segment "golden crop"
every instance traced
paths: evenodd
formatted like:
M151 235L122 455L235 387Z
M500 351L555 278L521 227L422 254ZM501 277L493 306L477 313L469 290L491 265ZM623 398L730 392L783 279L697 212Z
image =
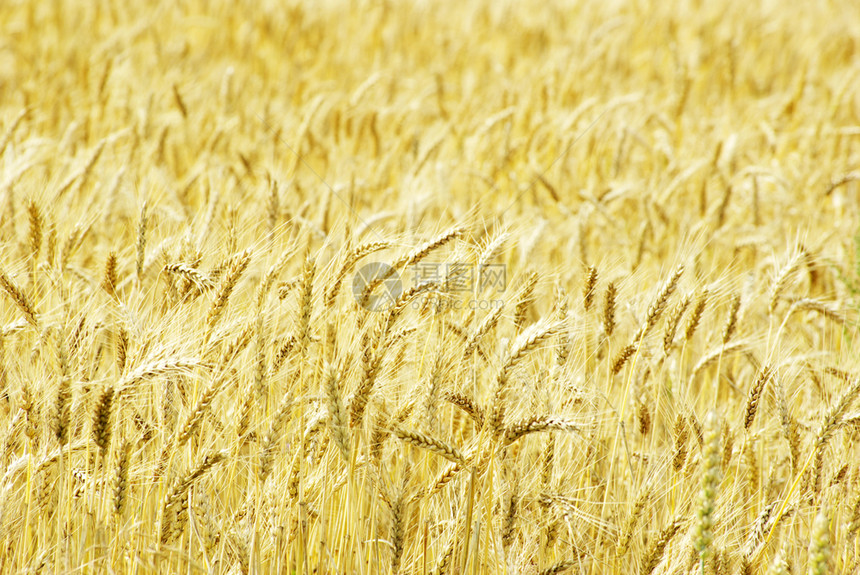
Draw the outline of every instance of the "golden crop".
M0 573L591 574L854 573L859 567L856 537L860 524L858 313L860 302L860 10L856 2L624 1L153 1L9 0L0 11Z

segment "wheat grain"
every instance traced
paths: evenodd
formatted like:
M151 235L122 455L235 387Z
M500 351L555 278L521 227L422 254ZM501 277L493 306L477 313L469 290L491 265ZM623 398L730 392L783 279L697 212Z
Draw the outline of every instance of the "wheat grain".
M511 490L507 503L507 511L505 515L502 530L502 544L505 548L509 548L514 539L518 502L517 489L515 488Z
M687 448L686 444L688 436L688 428L683 417L679 414L676 418L673 435L674 435L674 456L672 462L672 467L676 473L680 471L686 461L687 453Z
M461 236L463 229L460 227L453 227L435 238L416 248L412 251L398 259L385 273L375 276L366 286L358 300L361 306L366 309L371 295L382 284L393 277L397 270L418 263L431 252L445 245L455 239Z
M300 299L296 331L298 341L303 354L310 341L310 328L312 309L313 283L316 272L316 265L309 255L305 260L301 280L301 285L302 289Z
M581 432L578 426L571 422L564 419L551 416L537 416L516 424L509 426L505 432L505 441L510 444L527 435L533 433L551 430Z
M437 420L437 413L440 393L440 389L445 368L442 354L438 353L431 368L429 377L427 394L424 406L424 424L426 429L432 432L436 428Z
M623 556L628 552L630 541L644 511L651 497L651 491L646 489L637 498L629 514L624 528L616 545L616 555Z
M399 573L405 542L406 505L405 494L405 488L401 488L399 495L390 507L391 515L391 533L390 537L392 544L392 555L390 567L390 572L395 575Z
M466 458L457 448L448 443L425 434L415 431L406 430L401 428L396 428L392 431L400 440L443 457L446 459L463 467L467 466Z
M13 283L11 279L4 273L0 270L0 285L7 294L23 313L28 322L34 327L39 328L38 316L34 307L26 293Z
M250 250L246 250L231 260L226 273L220 284L212 304L209 309L206 320L207 327L210 333L213 329L221 317L228 300L243 273L247 268L250 262L251 254Z
M450 393L445 396L445 399L468 415L475 423L478 427L482 427L484 422L484 410L472 400L463 394L455 393Z
M782 554L783 553L778 553L774 558L768 570L768 575L789 575L791 572L785 559Z
M112 432L111 423L112 404L114 395L114 388L109 386L104 389L101 394L94 412L92 429L94 442L99 448L103 459L109 447Z
M216 378L211 381L203 391L194 408L190 411L183 424L178 428L175 441L177 448L182 446L196 431L202 422L203 418L210 406L216 395L224 386L224 381L220 378Z
M564 572L577 565L577 560L567 559L556 562L552 565L541 571L541 575L556 575Z
M228 454L226 451L222 450L206 454L197 465L175 480L164 496L162 508L165 513L176 505L181 500L188 490L196 481L207 473L226 458Z
M617 354L615 359L612 363L612 368L611 370L613 375L619 373L626 363L633 355L638 347L632 343L626 346Z
M559 331L557 348L556 349L556 364L559 368L564 365L569 356L570 350L570 338L566 323L568 314L567 296L563 288L557 285L556 288L556 295L554 304L555 320L564 327Z
M497 231L488 238L481 251L477 260L477 270L479 274L485 270L498 255L504 245L511 236L510 232L504 231Z
M333 439L345 461L349 464L351 449L348 430L347 413L344 407L341 394L338 386L339 382L339 374L333 366L329 366L327 370L326 378L324 387L326 395L328 411L328 425Z
M272 422L268 430L264 435L260 450L261 451L258 472L258 476L261 482L265 482L272 470L275 446L280 436L280 431L290 414L294 405L294 400L292 395L288 394L282 399L277 410L272 418Z
M839 308L828 304L820 300L811 298L800 298L793 301L789 310L786 315L789 317L797 311L812 311L817 313L830 320L843 326L849 324L849 319Z
M112 297L116 297L116 289L119 282L118 280L117 265L117 256L115 252L111 251L106 259L101 287Z
M502 305L489 312L470 335L464 347L463 358L469 358L474 351L479 348L479 341L496 326L502 315L504 309Z
M349 401L348 409L350 417L350 427L357 427L361 422L380 368L383 357L381 350L382 341L375 341L366 333L362 340L362 379L353 395ZM381 332L375 337L382 337Z
M773 375L773 369L769 366L764 366L750 389L745 410L744 423L744 430L749 431L758 410L759 401L764 388Z
M589 266L583 284L583 306L586 312L588 312L592 305L595 294L598 275L597 270L595 266Z
M703 570L705 564L713 554L712 546L714 537L714 517L717 492L721 478L720 422L716 412L710 411L706 417L703 458L704 464L704 470L699 498L699 507L697 512L696 537L694 544Z
M741 298L740 294L735 294L732 299L731 308L722 333L722 341L723 345L727 344L733 335L737 327L738 315L741 304Z
M828 411L823 420L816 435L815 444L816 449L820 449L828 441L834 430L842 424L842 419L860 392L860 378L855 378L851 383L851 385L843 394L835 405Z
M119 451L119 459L117 465L113 491L113 509L115 516L122 518L128 497L128 479L130 463L130 456L131 448L130 444L127 440Z
M506 390L510 373L523 358L531 351L540 346L542 342L554 336L563 327L558 324L543 319L528 328L518 337L496 377L492 406L492 412L488 423L493 431L501 434L504 415L503 399Z
M651 429L651 414L646 404L643 402L639 403L639 407L637 412L638 430L643 437L647 435Z
M699 325L708 301L709 294L708 290L704 290L699 296L693 310L688 319L684 332L685 341L690 341L692 338Z
M663 349L664 355L668 355L674 341L678 325L683 315L691 302L690 296L686 296L682 301L677 304L671 309L666 321L666 326L663 338Z
M827 507L822 507L813 521L809 548L808 575L824 575L829 572L829 565L832 552L830 542L830 522L829 511Z
M134 389L137 384L145 380L175 374L186 374L191 372L196 368L204 367L205 364L196 358L172 358L170 359L157 360L142 365L136 369L128 373L116 384L116 394L113 401L117 401L119 397L129 393Z
M603 331L607 338L612 336L615 326L615 313L617 289L614 283L610 282L607 287L605 292L603 318Z
M534 297L534 292L537 285L538 275L536 272L531 272L525 280L517 299L514 311L514 317L513 324L516 331L520 330L525 322L528 309L532 305Z
M640 341L654 327L664 311L667 305L669 299L674 292L684 271L684 266L678 266L673 274L662 286L655 299L649 307L646 315L646 319L644 324L633 338L634 341Z
M165 265L164 269L168 272L182 277L196 288L199 292L205 292L215 288L215 283L204 273L187 264L179 262Z
M649 545L641 564L640 572L644 575L650 575L659 564L663 557L664 553L666 547L680 529L681 525L680 521L676 518L663 529L653 540Z
M148 216L147 211L148 203L144 200L141 207L137 230L136 263L136 277L139 284L142 279L144 270L145 254L147 239ZM67 257L60 258L63 262L67 261Z
M713 350L701 358L696 364L692 370L689 381L693 381L699 374L703 370L718 360L735 353L746 352L749 348L749 343L745 341L738 341L721 346Z
M277 352L271 363L272 376L279 371L285 360L287 358L297 342L296 338L292 335L289 335L278 348Z
M29 234L28 239L29 241L30 253L34 261L38 259L39 254L42 243L43 227L43 219L37 204L30 198L27 202L27 208L29 219Z
M262 308L266 297L288 259L292 256L292 253L285 251L279 257L277 261L270 266L257 287L255 299L257 308Z
M60 445L66 444L69 439L72 391L71 386L71 379L66 375L62 375L56 397L52 419L52 430Z
M325 304L328 309L335 305L335 300L339 292L344 279L350 270L354 267L357 262L367 256L377 252L391 247L390 242L371 242L359 246L352 250L345 259L329 288L326 293Z

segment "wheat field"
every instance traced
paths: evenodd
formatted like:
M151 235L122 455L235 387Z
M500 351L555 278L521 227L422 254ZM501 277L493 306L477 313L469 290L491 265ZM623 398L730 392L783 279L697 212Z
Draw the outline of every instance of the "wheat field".
M860 396L860 7L849 0L802 2L561 0L510 2L226 1L14 0L0 3L0 573L264 574L670 574L859 573Z

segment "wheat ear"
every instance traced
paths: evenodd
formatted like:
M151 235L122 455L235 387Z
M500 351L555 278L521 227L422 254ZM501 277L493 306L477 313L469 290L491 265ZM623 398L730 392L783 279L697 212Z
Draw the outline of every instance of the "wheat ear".
M7 294L24 314L24 316L31 325L37 328L39 327L38 315L34 307L26 293L22 290L4 273L0 270L0 286Z
M324 388L326 396L328 409L328 425L333 439L345 461L348 465L350 461L351 447L348 429L347 411L344 407L340 390L338 386L339 380L339 374L334 366L328 366Z
M511 426L505 431L505 440L508 445L529 434L551 430L581 432L580 428L573 423L564 419L551 416L536 416Z
M400 428L396 428L393 432L400 440L443 457L446 459L463 467L467 467L467 462L465 456L453 445L420 432L407 430Z
M703 572L705 564L713 554L712 546L713 542L714 516L716 505L716 498L721 478L721 455L720 444L721 426L716 412L710 410L705 419L705 430L703 458L704 462L704 471L699 498L698 521L696 527L695 546Z
M830 541L830 523L829 510L823 505L812 524L811 537L809 549L808 575L826 575L829 571L829 565L832 552Z
M640 575L650 575L659 564L663 556L666 547L680 529L682 523L676 518L660 532L660 534L650 543L644 556L641 564Z

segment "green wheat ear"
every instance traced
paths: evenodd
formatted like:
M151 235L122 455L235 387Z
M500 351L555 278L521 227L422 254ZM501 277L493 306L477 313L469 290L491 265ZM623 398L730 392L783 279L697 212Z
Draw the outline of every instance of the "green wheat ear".
M781 551L777 555L769 567L768 571L768 575L789 575L790 571L787 563Z
M826 505L823 505L813 521L809 551L808 575L824 575L829 572L829 563L831 554L830 533L830 523L829 510Z
M721 431L719 418L716 412L712 410L707 414L704 424L704 443L703 462L705 467L699 496L700 502L697 514L697 521L695 540L695 548L699 557L701 573L705 572L705 565L713 555L712 547L714 536L713 531L717 492L721 478L721 456L720 447Z

